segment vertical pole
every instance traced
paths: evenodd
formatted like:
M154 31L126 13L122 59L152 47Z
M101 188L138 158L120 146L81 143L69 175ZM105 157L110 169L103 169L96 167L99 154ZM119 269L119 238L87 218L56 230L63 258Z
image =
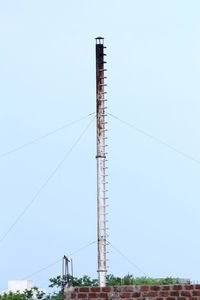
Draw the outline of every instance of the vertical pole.
M74 286L73 273L73 261L71 257L71 276L72 286Z
M104 73L104 40L101 36L96 39L96 107L97 129L97 153L96 157L97 161L97 227L98 249L98 279L100 287L106 286L106 231L105 208L105 184L106 186L105 177L105 163L106 159L105 146L105 131L106 133L105 124L105 103L106 99L104 97L105 93L104 88L105 85L104 80L105 80Z
M65 255L62 260L62 300L64 299L64 295L65 281Z

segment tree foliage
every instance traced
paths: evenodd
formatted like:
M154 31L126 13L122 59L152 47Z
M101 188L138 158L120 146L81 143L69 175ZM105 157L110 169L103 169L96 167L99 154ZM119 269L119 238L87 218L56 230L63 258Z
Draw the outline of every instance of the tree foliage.
M33 288L29 290L27 289L22 293L18 292L14 293L13 292L5 293L2 295L0 295L0 300L25 300L30 299L32 300L36 295L37 299L47 299L45 298L45 294L44 292L39 290L37 287L33 287Z
M135 278L132 274L128 274L123 277L117 277L111 274L107 275L106 279L107 283L107 286L111 286L130 285L165 285L176 284L180 283L179 279L170 277L165 278L161 279L156 279L148 277L137 277ZM68 276L67 278L63 278L60 276L55 277L57 278L51 278L50 281L51 282L50 287L55 287L59 288L66 284L68 281L70 286L98 286L98 280L96 279L92 279L88 276L86 275L80 278Z
M70 276L66 276L62 278L61 276L57 276L56 278L50 278L50 283L52 283L48 286L52 288L55 287L60 288L68 284L70 286L98 286L98 280L96 279L91 279L89 276L85 275L83 277L79 278Z

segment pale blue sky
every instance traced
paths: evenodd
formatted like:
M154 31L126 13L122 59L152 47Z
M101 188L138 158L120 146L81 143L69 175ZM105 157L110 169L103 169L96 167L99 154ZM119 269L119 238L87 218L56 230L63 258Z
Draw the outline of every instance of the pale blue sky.
M12 1L1 0L0 5L0 97L1 101L0 118L1 153L27 142L56 128L95 111L95 36L104 35L107 48L108 89L109 111L197 159L200 159L199 133L200 129L200 84L200 2L196 0L114 0L100 1L92 0L56 1L48 0ZM200 245L199 233L200 223L199 184L200 164L191 161L109 117L109 217L109 240L149 276L158 277L174 276L199 280L200 263L199 255ZM91 242L96 239L96 199L95 122L55 176L26 213L0 245L0 290L6 288L8 280L20 279ZM2 236L34 195L88 123L88 119L18 152L0 159L1 203L0 236ZM73 256L75 275L80 276L84 274L97 277L96 246L94 245ZM137 276L143 275L109 247L109 273L123 275L129 272ZM60 274L62 264L58 264L32 277L36 285L46 287L50 277Z

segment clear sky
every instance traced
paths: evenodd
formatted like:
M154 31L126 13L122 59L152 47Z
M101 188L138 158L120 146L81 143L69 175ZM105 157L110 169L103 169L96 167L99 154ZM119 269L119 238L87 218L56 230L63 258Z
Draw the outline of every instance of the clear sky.
M93 0L41 0L1 0L0 5L0 97L1 101L0 122L1 154L95 111L95 36L105 36L105 43L107 47L108 111L200 161L199 133L200 129L200 21L199 17L200 5L199 0L106 0L99 1ZM200 246L199 232L200 224L200 163L188 159L109 116L108 180L109 184L109 241L149 276L158 277L173 276L198 280L200 264L199 254ZM96 200L95 121L67 158L64 163L19 221L0 244L0 290L7 288L7 281L21 279L88 244L96 240ZM0 158L1 203L0 236L2 237L47 179L93 117L89 117L82 121L21 150ZM96 244L73 255L75 276L86 274L97 277ZM109 273L124 275L129 272L137 276L143 276L141 272L128 262L109 246ZM27 279L33 279L36 286L47 287L49 278L61 274L61 262Z

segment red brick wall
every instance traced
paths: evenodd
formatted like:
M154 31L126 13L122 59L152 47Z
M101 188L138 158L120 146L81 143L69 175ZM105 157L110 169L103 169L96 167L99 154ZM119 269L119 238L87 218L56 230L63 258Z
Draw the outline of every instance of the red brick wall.
M121 300L125 299L142 300L148 299L159 300L200 300L200 285L196 284L197 285L189 285L186 284L182 285L168 285L159 286L161 285L155 286L122 286L102 287L104 288L96 287L75 287L65 288L64 300L69 300L73 299L81 300L101 300L105 299L112 300Z

